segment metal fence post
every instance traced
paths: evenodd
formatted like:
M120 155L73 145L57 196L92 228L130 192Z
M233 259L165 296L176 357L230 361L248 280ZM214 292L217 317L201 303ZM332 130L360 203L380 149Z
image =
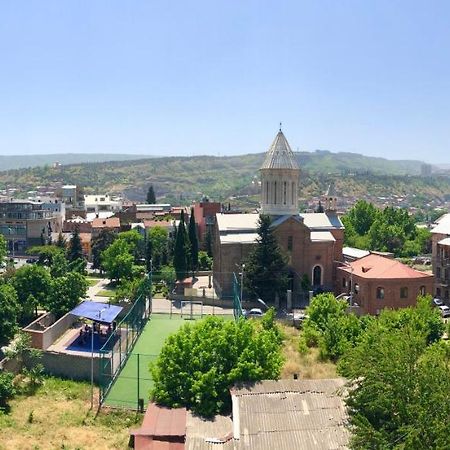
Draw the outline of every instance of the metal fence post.
M137 408L139 411L139 407L140 389L140 355L141 354L137 353Z

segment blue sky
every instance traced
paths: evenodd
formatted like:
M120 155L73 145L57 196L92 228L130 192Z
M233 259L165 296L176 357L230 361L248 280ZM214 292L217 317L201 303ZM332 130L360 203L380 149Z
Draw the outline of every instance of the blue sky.
M271 143L280 121L292 148L310 151L317 149L355 152L394 159L414 159L450 163L450 1L252 1L238 0L180 1L44 0L23 2L0 0L0 154L72 152L111 152L168 155L218 154L223 155L265 151Z

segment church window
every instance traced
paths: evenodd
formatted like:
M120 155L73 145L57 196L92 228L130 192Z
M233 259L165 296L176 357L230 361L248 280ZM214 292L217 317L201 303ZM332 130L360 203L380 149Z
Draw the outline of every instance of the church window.
M313 268L313 286L320 286L322 283L322 270L321 266L317 265Z
M266 181L266 191L265 200L267 204L269 201L269 183L270 182Z
M384 288L382 287L378 287L376 291L376 298L381 300L384 299L385 293Z
M358 283L355 283L354 288L356 294L358 294L360 291L360 287Z
M274 185L274 202L272 203L276 204L277 202L277 183L275 180Z
M344 277L342 280L342 287L345 288L347 287L347 279Z
M293 247L293 236L288 236L287 249L290 251L292 251Z
M291 197L292 205L294 205L295 195L294 196L295 192L294 193L295 189L295 184L293 181L291 187L292 192L291 193Z
M419 290L419 294L423 296L424 295L426 295L426 288L425 286L421 286Z
M287 189L287 183L288 182L284 181L283 186L283 204L286 205Z
M408 298L408 288L406 287L401 287L400 290L400 298L404 299Z

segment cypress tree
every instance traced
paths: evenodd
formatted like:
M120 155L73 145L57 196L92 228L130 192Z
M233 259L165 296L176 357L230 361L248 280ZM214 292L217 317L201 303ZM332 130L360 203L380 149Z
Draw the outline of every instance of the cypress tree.
M151 238L148 232L146 230L145 236L146 240L145 247L145 255L146 271L149 272L152 270L153 247Z
M150 185L148 189L147 195L146 199L148 204L155 204L156 202L156 198L154 190L153 185Z
M67 253L67 259L71 262L72 262L78 259L83 258L83 254L81 240L79 233L79 228L80 227L76 226L72 235L69 247Z
M287 289L288 283L286 260L279 247L270 225L271 221L270 217L265 215L260 215L258 227L258 234L257 243L253 249L249 254L245 262L244 285L249 292L267 302L274 303L275 295L284 293Z
M60 248L63 249L67 248L66 247L66 241L64 237L61 232L58 234L58 238L55 245Z
M193 208L191 208L191 212L188 230L189 241L190 245L190 250L191 268L194 273L198 268L198 259L199 247L197 231L197 226L195 221L194 212Z
M189 270L187 254L188 244L188 236L186 231L184 219L184 215L183 211L182 211L179 225L177 231L174 252L173 261L173 265L175 269L176 275L176 280L182 280L186 278L188 270Z

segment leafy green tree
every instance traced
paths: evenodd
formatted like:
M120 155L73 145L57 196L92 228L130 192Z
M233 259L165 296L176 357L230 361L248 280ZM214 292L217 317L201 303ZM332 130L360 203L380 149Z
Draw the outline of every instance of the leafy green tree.
M17 298L20 306L20 311L18 314L19 320L24 323L30 320L36 313L37 306L44 304L51 288L51 278L48 270L43 266L35 265L27 265L23 266L17 270L11 282L17 294ZM61 252L59 255L65 263L66 261Z
M47 297L46 305L46 309L54 314L58 318L62 316L74 308L86 295L88 284L86 278L82 275L76 272L69 272L65 276L53 279L51 283L51 289L50 293Z
M2 234L0 234L0 267L2 267L6 258L7 254L7 245L6 240Z
M69 245L67 251L67 259L71 262L83 258L83 252L81 240L78 227L75 227L74 231L73 231Z
M162 266L159 272L159 276L161 280L165 282L166 286L170 288L172 288L175 283L176 279L176 275L175 270L172 266L165 265L167 266Z
M199 264L199 269L202 270L211 270L212 268L213 261L211 257L209 257L206 251L199 251L199 258L198 256Z
M38 256L38 264L46 266L51 266L54 257L58 254L64 254L64 252L61 248L51 245L45 246L35 246L28 249L28 254Z
M173 264L175 269L176 275L177 280L182 280L186 278L189 268L189 254L188 250L189 246L189 241L185 226L184 218L184 214L182 211L181 217L177 231L174 252L173 260Z
M155 270L160 270L161 266L167 264L168 238L168 233L166 229L159 226L155 226L149 229L148 236L149 240L152 246L153 262L153 266Z
M153 185L150 185L148 189L146 198L147 204L155 204L156 202L156 198L154 190Z
M65 251L66 249L66 244L67 246L66 240L61 232L58 235L57 242L56 240L55 246L59 248L60 248Z
M195 272L198 268L199 246L197 228L196 222L195 221L194 210L195 209L191 208L190 220L189 221L188 232L190 248L190 255L191 261L190 265L193 272Z
M17 323L20 312L20 307L15 289L10 284L0 285L0 345L6 344L14 335L17 329L18 323Z
M145 238L145 261L146 269L147 273L151 271L152 271L153 267L152 268L153 262L153 244L148 231L146 231Z
M288 283L286 259L281 252L271 228L271 220L269 216L261 215L259 219L257 243L251 251L245 261L245 269L244 286L249 293L265 301L270 303L274 302L276 294L282 294L287 290Z
M0 371L0 409L6 409L8 406L8 401L13 398L16 392L16 389L14 385L14 374L8 372Z
M102 252L108 248L115 240L117 235L112 230L108 229L102 229L98 235L93 238L91 247L93 268L99 270L103 272L104 268L101 262L101 256Z
M226 321L217 317L209 317L192 325L186 325L167 339L155 364L151 370L154 382L152 397L158 403L169 406L186 406L201 416L210 417L217 413L229 412L231 406L230 387L239 382L278 378L283 362L280 343L272 326L264 328L253 322L242 319L238 322Z
M101 255L102 265L105 269L110 280L115 280L118 282L124 278L131 278L132 274L134 257L131 253L130 245L123 239L116 239L107 249L103 251Z
M136 230L130 230L128 231L122 232L117 235L117 239L125 241L129 247L129 252L133 255L135 263L139 263L144 257L145 251L145 244L144 237Z
M208 227L206 234L205 241L205 248L207 253L209 257L212 257L213 255L213 239L211 229Z
M358 235L364 235L368 233L372 225L378 216L380 211L372 204L364 200L360 200L356 202L356 203L342 219L347 229L348 223L353 228Z
M60 277L66 275L69 270L69 264L66 258L62 252L55 254L52 260L52 263L50 267L50 271L51 277L55 278ZM43 270L47 272L44 268Z

